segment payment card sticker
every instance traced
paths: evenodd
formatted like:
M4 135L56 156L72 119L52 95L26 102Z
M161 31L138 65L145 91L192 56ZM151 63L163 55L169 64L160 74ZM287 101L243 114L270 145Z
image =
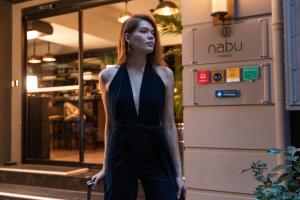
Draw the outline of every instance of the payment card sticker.
M243 79L246 80L251 81L258 80L259 78L259 70L258 66L250 66L252 67L248 66L250 67L244 67L243 70Z
M212 70L211 73L211 82L214 83L224 83L225 75L224 70Z
M210 71L208 70L201 70L197 71L197 83L200 84L206 84L210 83Z
M227 68L226 71L226 82L240 82L241 78L240 77L240 68Z

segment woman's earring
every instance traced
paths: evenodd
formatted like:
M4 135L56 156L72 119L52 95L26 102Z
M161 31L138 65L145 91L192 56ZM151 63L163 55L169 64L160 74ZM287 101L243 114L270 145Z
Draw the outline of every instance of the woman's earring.
M130 53L131 48L129 43L127 43L127 52Z

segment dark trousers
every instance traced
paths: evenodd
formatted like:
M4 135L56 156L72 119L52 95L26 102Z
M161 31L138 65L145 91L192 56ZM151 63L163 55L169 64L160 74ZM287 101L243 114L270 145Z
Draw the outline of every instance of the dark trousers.
M146 200L176 200L176 189L170 178L163 167L160 163L154 163L141 169L127 167L123 165L123 167L119 169L108 170L105 177L104 184L104 194L105 200L136 200L137 198L138 180L140 180L144 190L146 198Z

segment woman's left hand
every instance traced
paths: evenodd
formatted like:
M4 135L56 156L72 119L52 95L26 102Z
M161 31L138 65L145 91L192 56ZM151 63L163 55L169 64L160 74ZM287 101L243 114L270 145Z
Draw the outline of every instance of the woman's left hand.
M177 178L176 176L177 188L177 199L180 199L181 196L183 196L185 200L186 194L186 187L183 180L183 177L179 176Z

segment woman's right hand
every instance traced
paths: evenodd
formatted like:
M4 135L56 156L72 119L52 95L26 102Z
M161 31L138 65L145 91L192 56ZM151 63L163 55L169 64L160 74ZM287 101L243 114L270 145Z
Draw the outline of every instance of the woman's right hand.
M92 177L92 181L94 182L94 187L100 183L104 178L105 174L105 169L104 168Z

